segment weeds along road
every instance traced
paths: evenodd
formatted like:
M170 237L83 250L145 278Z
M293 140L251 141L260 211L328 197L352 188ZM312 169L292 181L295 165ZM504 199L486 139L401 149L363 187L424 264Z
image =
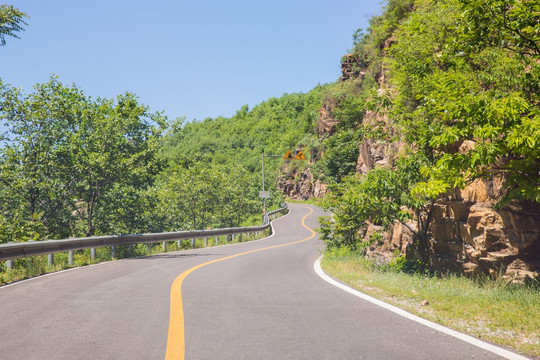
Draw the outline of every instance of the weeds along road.
M321 210L311 206L291 204L291 214L274 221L275 234L270 238L242 244L184 251L136 259L117 261L40 277L0 288L1 319L0 326L0 359L178 359L305 359L495 359L496 355L407 319L349 294L323 281L314 271L313 264L320 255L321 243L314 232Z

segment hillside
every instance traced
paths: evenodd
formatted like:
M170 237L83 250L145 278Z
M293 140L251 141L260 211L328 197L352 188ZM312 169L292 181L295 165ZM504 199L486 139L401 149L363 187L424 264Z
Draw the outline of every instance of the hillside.
M265 187L271 191L268 207L277 207L286 196L296 199L324 198L324 205L335 213L321 228L328 246L343 247L388 259L398 255L414 269L500 275L510 279L538 278L540 274L540 94L540 5L535 1L425 0L388 0L382 15L371 18L369 29L355 31L351 51L341 59L342 75L335 83L318 86L307 93L287 94L266 101L250 109L246 105L230 118L210 118L200 122L170 121L141 104L134 94L126 93L114 99L89 98L79 87L63 85L56 77L36 86L31 95L0 81L0 119L6 124L5 145L0 151L0 193L3 199L0 209L0 242L110 234L224 227L261 222L262 201L258 196L262 186L261 155L265 156ZM308 161L292 161L279 158L289 151L303 150Z
M322 144L322 159L298 176L308 181L296 183L290 195L303 198L314 196L312 179L323 179L331 189L325 200L326 205L334 210L333 220L322 227L329 246L344 246L387 258L400 253L417 268L503 276L509 279L539 278L540 270L540 146L539 78L540 74L539 28L539 6L536 2L506 1L457 1L389 1L382 16L371 19L369 30L355 32L352 52L342 58L343 77L331 88L320 110L318 137Z

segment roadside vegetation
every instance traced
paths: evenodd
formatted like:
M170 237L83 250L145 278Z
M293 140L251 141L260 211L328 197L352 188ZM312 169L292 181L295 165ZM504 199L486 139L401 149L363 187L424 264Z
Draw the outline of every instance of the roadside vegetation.
M389 263L375 259L367 259L361 253L342 248L334 248L326 251L321 262L322 269L330 275L365 293L401 308L421 317L490 342L509 347L529 356L540 357L540 283L518 284L511 284L505 281L482 278L471 279L451 274L434 276L417 270L416 272L401 259Z

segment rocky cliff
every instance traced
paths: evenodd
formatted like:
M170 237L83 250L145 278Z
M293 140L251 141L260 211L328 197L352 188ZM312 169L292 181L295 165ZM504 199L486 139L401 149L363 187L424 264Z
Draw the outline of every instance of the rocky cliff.
M494 174L491 179L477 179L463 189L457 189L436 200L432 209L432 219L429 231L431 238L432 264L435 269L442 272L450 271L468 274L489 274L493 277L502 276L510 280L522 280L526 278L540 278L540 205L528 202L512 203L498 210L495 206L501 199L507 186L502 176ZM360 143L356 172L363 175L376 166L391 166L402 145L399 141L387 142L365 137ZM313 177L309 166L299 172L289 171L289 176L282 176L279 186L286 195L294 199L320 198L327 192L326 185ZM404 224L397 223L385 233L382 241L370 248L369 253L389 257L397 249L403 254L408 254L413 240L411 231ZM320 140L334 134L338 122L332 115L332 102L328 101L322 104L319 114L318 132ZM397 132L385 116L373 111L367 111L362 122L385 127L388 132ZM342 65L342 81L353 79L363 79L364 72L353 70L354 59L350 56L345 56ZM456 145L456 151L465 151L472 145L467 141ZM381 70L378 80L380 91L384 91L384 72ZM376 226L371 225L367 235L381 229ZM414 228L415 224L410 222L409 227Z

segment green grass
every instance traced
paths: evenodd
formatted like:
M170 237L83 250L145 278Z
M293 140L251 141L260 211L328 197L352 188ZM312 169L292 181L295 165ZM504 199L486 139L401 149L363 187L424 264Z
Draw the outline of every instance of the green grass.
M322 260L321 265L327 273L368 294L404 309L414 314L454 329L494 343L513 348L529 356L540 357L540 286L536 284L529 285L521 284L510 284L504 281L485 278L472 279L455 275L450 275L439 277L406 274L393 270L386 264L364 258L344 250L328 250Z
M311 199L304 200L292 199L288 197L285 200L285 202L290 203L303 204L316 205L314 206L322 207L322 199L311 198Z

